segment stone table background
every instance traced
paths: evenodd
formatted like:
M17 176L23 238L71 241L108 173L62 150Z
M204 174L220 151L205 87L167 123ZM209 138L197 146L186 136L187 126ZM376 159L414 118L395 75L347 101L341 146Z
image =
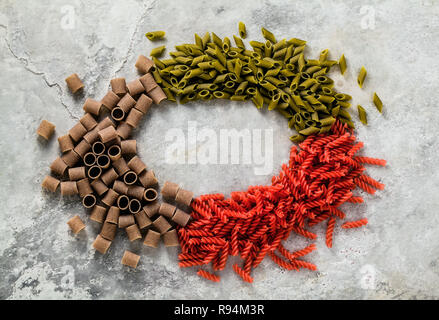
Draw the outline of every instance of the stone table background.
M112 299L184 299L188 298L261 299L364 299L439 298L439 206L438 141L438 78L439 1L354 1L162 1L65 1L12 1L0 0L0 12L0 299ZM43 144L34 133L43 118L56 123L56 135L64 135L82 114L81 106L87 96L100 99L108 88L109 80L117 75L133 80L137 75L134 64L138 55L147 53L156 45L146 40L144 32L160 29L167 31L167 47L193 40L193 34L213 31L222 37L237 34L238 21L244 21L248 29L248 39L261 39L260 27L265 26L279 38L299 37L308 41L307 55L316 57L322 49L329 48L331 57L337 59L344 52L349 65L345 77L340 76L335 67L332 73L337 88L352 95L354 107L359 103L368 109L370 126L364 127L356 120L358 138L366 143L364 154L387 159L390 166L383 168L368 167L369 174L386 184L386 190L373 196L365 195L366 204L344 207L351 219L367 216L371 224L359 230L336 231L333 250L324 246L324 225L313 228L320 236L317 241L318 250L307 259L318 266L318 272L284 272L267 258L254 272L255 284L244 284L228 267L218 285L197 277L195 270L179 270L176 260L177 248L152 250L139 243L131 244L120 231L108 254L103 256L93 250L91 245L99 228L91 223L77 198L65 199L42 191L40 185L58 151L56 138ZM161 182L167 179L179 182L196 193L225 192L245 189L248 185L269 183L271 175L254 175L254 165L221 165L167 164L164 153L169 145L163 138L170 128L181 128L186 134L189 120L195 120L198 128L211 128L218 132L222 128L274 129L273 173L277 173L282 163L287 161L290 135L284 120L277 113L259 112L249 104L216 102L181 105L166 103L154 108L136 132L141 157L156 173ZM63 78L75 71L85 82L85 93L74 99L67 89ZM137 271L121 266L120 260L125 249L130 249L142 255ZM76 213L87 223L86 232L74 237L65 222ZM361 65L366 65L368 76L364 90L358 89L355 79ZM378 92L384 102L384 111L381 116L370 103L373 91ZM304 240L292 236L287 242L288 249L296 249L306 245Z

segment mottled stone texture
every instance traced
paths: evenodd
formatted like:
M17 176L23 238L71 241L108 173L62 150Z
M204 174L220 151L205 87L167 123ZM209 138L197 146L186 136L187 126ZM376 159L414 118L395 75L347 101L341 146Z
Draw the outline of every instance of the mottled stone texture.
M438 165L438 75L439 4L435 1L371 1L369 7L362 7L361 1L239 1L155 1L49 1L20 2L1 0L0 5L0 155L0 214L0 299L76 298L81 299L243 298L270 299L321 299L325 298L362 299L439 298ZM358 136L366 144L364 154L388 159L388 168L369 168L368 173L386 185L386 190L374 196L364 195L367 203L343 207L351 219L367 216L371 224L360 230L336 230L333 250L324 247L323 225L312 229L320 235L317 241L318 250L308 258L318 266L318 272L285 272L266 259L254 273L254 285L244 284L228 267L220 284L213 284L197 276L195 270L178 270L177 249L161 247L156 250L128 240L124 232L118 233L107 254L103 256L91 248L100 226L90 221L78 198L65 199L42 191L40 184L58 153L56 138L48 142L38 140L35 131L43 118L56 124L56 136L64 135L82 115L85 98L101 99L109 88L109 80L118 76L133 80L137 75L134 65L139 54L146 54L154 47L163 43L170 49L176 44L193 41L193 34L213 31L223 37L238 34L238 21L246 22L249 39L261 40L260 27L265 26L279 38L297 37L308 40L308 54L316 58L320 50L328 48L333 59L345 53L349 68L343 78L334 69L333 76L337 88L352 95L354 106L359 103L368 110L370 126L364 127L356 118L356 108L352 108ZM273 172L277 172L282 162L287 161L290 133L284 120L274 112L259 112L252 105L223 101L208 101L179 106L169 103L153 107L135 132L141 159L155 171L160 182L170 180L195 193L224 192L243 189L250 184L269 184L270 175L254 175L253 165L172 165L165 162L165 149L172 142L163 142L167 128L181 128L186 134L189 120L197 121L198 129L213 128L218 133L221 128L274 129ZM64 79L75 71L86 85L83 92L76 96L70 95ZM125 269L120 262L125 249L141 255L137 270ZM68 230L66 222L77 213L87 223L86 230L75 236ZM147 41L144 32L162 29L167 31L167 40L158 44ZM369 70L363 91L356 84L356 75L362 64ZM382 116L370 104L375 89L385 103ZM372 10L376 13L374 29L362 29L363 18ZM290 249L302 248L307 241L293 236L285 244ZM72 9L74 13L74 28L66 17ZM189 145L187 155L196 151Z

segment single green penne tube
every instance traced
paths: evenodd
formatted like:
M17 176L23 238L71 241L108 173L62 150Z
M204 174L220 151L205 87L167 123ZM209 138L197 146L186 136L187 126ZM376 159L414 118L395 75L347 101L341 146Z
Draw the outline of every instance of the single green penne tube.
M197 66L200 63L205 61L206 57L206 55L200 55L202 56L198 56L194 58L193 58L190 64L190 66L195 67L193 66Z
M270 111L275 109L278 105L278 104L281 96L278 92L278 94L275 94L272 98L268 106L268 110L270 110Z
M278 108L274 109L276 110L286 118L289 119L291 119L293 116L294 115L286 110Z
M182 94L186 95L192 92L195 92L197 90L198 86L198 84L191 84L191 85L184 87L183 91L182 89Z
M293 55L294 47L293 45L289 45L288 47L287 45L287 49L285 53L284 60L285 64Z
M345 72L347 68L346 60L344 55L343 53L338 62L338 63L341 74L344 75Z
M298 89L301 90L305 90L309 88L316 83L316 80L314 78L310 78L302 82L298 85Z
M303 117L304 121L312 119L311 118L311 114L309 112L305 111L301 111L302 119Z
M184 78L186 79L190 79L198 76L204 73L204 70L200 68L197 68L195 69L190 70L185 74Z
M327 108L324 104L319 104L321 105L315 105L313 106L315 111L322 112L320 113L330 114Z
M242 82L241 82L235 92L235 95L243 95L243 92L244 94L246 87L247 89L248 81L244 81Z
M303 53L302 52L299 56L299 58L297 62L298 66L298 71L301 72L302 72L305 67L305 62Z
M218 89L218 85L213 83L204 83L202 84L198 84L197 89L202 90L207 89L205 90L214 91Z
M157 57L161 56L164 52L165 50L165 46L161 46L157 47L151 50L150 55L151 56Z
M297 143L303 142L305 140L305 136L304 136L300 134L295 134L297 135L294 135L289 138L292 142Z
M169 88L162 88L162 89L165 94L167 98L167 100L174 102L176 102L176 99L172 92L171 92Z
M163 31L151 31L153 32L148 32L144 35L151 41L154 41L162 39L165 37L165 32Z
M204 89L198 92L198 97L202 99L203 99L207 98L210 93L210 91L206 89Z
M171 82L172 86L177 87L179 82L177 78L174 76L173 75L170 79L170 84Z
M220 37L219 37L213 32L211 32L213 42L219 47L222 48L223 41L222 41Z
M178 64L178 60L177 62L176 60L172 58L173 59L165 59L160 61L167 67L172 66L174 66Z
M326 126L330 126L337 120L334 117L330 116L325 118L319 119L320 124L322 127Z
M362 88L364 83L365 77L366 79L367 72L364 66L362 66L359 73L357 81L360 88Z
M273 45L274 44L277 42L275 36L269 31L263 27L261 29L262 34L265 39L270 41Z
M305 101L307 101L312 105L320 105L321 103L320 101L313 96L312 95L308 95L303 97L307 100Z
M306 44L306 42L307 41L303 40L297 38L293 38L289 40L288 39L287 44L297 46L302 46Z
M244 75L248 75L252 73L252 69L251 69L247 66L243 66L241 70L241 74Z
M215 51L216 57L217 57L219 61L223 66L226 65L226 59L225 55L224 55L219 47L217 47Z
M187 83L187 80L186 79L182 79L182 81L181 79L177 86L178 89L182 89L186 87Z
M216 49L214 49L210 47L206 49L205 48L204 53L208 54L208 56L216 57Z
M334 95L335 99L341 101L343 101L348 100L348 99L345 94L342 93L338 93Z
M247 96L243 95L231 95L229 99L233 101L245 101L247 98Z
M232 73L234 72L234 60L227 60L226 63L226 67L229 72Z
M213 66L217 72L222 73L228 70L217 60L216 60L214 61L213 62Z
M375 91L373 97L373 102L380 113L382 113L383 104L381 100L376 93Z
M331 104L335 99L334 97L326 95L320 95L316 98L321 102L327 104Z
M214 83L216 84L223 83L227 80L228 75L226 74L221 74L217 76L213 82Z
M298 55L293 55L288 62L288 64L297 64L298 61L300 57L300 54L296 54Z
M290 90L293 92L297 90L299 84L300 78L300 74L296 74L292 81L291 82L290 86Z
M287 44L286 39L281 39L283 40L279 41L274 44L273 45L273 51L275 52L283 49L287 47Z
M319 60L321 63L327 60L328 55L329 51L330 50L326 49L322 51L321 52L319 58Z
M177 63L185 64L186 65L190 65L193 60L194 59L192 59L188 57L185 57L182 56L174 58Z
M230 89L234 88L236 83L234 81L230 81L230 80L224 83L224 85L225 87Z
M211 42L211 40L210 33L208 32L206 32L202 38L202 42L203 48L207 48L206 47L209 42Z
M234 34L233 36L234 40L237 47L245 50L245 46L241 38L237 37Z
M316 66L320 66L320 61L318 60L313 59L309 59L307 60L306 61L306 66L311 67Z
M152 72L152 74L156 83L160 84L162 83L162 79L157 69L155 68Z
M311 66L307 68L306 67L305 72L309 74L313 74L321 70L322 68L319 66Z
M240 37L242 38L246 38L247 35L246 28L245 24L243 22L239 22L238 28Z
M305 127L305 122L300 113L296 113L292 119L294 119L295 123L297 126L299 130L297 131L303 130Z
M237 59L235 62L234 69L233 71L235 75L236 75L238 79L240 79L242 64L241 60Z
M273 59L278 60L284 61L283 60L283 59L286 53L287 49L288 48L284 48L277 51L274 51L273 58Z
M267 60L261 59L262 60L257 60L255 63L256 66L264 68L269 69L273 67L273 63L272 62Z
M214 68L213 63L212 61L208 61L206 62L202 62L198 63L198 67L204 70L209 69L210 69Z
M286 77L294 77L296 74L293 72L287 69L281 69L280 72L280 74Z
M334 65L337 65L338 63L338 61L332 60L327 60L323 61L319 64L323 67L330 67Z
M256 78L258 81L262 81L264 77L264 73L262 68L260 67L258 67L257 70L256 74Z
M198 78L202 79L206 81L209 81L214 79L215 77L215 75L211 75L211 74L207 72L203 72L202 74L198 75Z
M305 51L305 46L303 45L304 46L295 47L295 48L293 52L293 57L302 53L303 53L304 49Z
M268 39L265 43L264 50L263 48L264 52L264 56L267 57L271 57L272 52L273 48L272 50L272 44Z
M318 105L312 106L308 101L304 100L303 103L304 103L304 107L303 108L311 114L313 112L317 110L318 110L317 107L322 105Z
M321 89L324 94L330 96L334 96L335 94L335 93L332 89L325 86L324 87L323 85Z
M223 51L227 53L230 49L231 45L230 39L227 37L225 37L223 41L222 47Z
M228 93L221 91L214 91L213 94L214 97L218 99L229 99L231 95Z
M357 105L358 113L360 121L365 125L369 124L367 122L367 115L366 111L361 105Z
M340 110L340 107L338 106L334 107L331 111L331 115L336 118L336 116L337 118Z
M258 80L252 75L248 75L244 77L245 81L249 81L247 82L254 84L258 84Z
M316 83L310 87L309 90L313 92L314 93L315 93L319 90L321 85L318 83Z
M265 45L263 42L255 41L249 41L250 46L255 49L255 48L259 49L263 49Z
M327 73L328 69L326 67L324 68L320 69L322 70L317 71L311 75L313 76L311 77L315 78L319 76L325 75Z
M246 93L249 95L254 96L256 93L257 95L257 89L254 87L249 87L246 89Z
M337 101L337 105L339 105L341 107L346 109L351 107L351 104L345 101Z
M172 85L167 81L162 79L161 87L163 88L167 88L169 89L175 87Z
M351 120L351 116L350 116L349 112L342 108L340 108L339 111L338 116L341 117Z
M203 46L203 41L201 37L196 33L194 34L195 42L196 46L200 49L201 49L205 48Z
M319 133L320 132L320 128L314 126L310 126L298 132L302 135L307 136Z
M286 85L286 83L276 78L269 76L265 75L264 80L265 80L280 88L285 87Z
M187 55L191 54L187 51L187 49L185 45L176 45L175 48L178 52L182 52L186 55Z
M162 69L166 68L166 65L161 62L160 60L155 57L152 57L152 59L155 65L158 69Z
M292 98L296 105L304 107L305 106L304 102L301 98L300 95L292 95Z
M264 88L269 91L271 90L275 90L276 88L277 87L266 80L265 79L259 82L259 84Z
M330 131L332 127L332 125L328 125L330 126L324 126L320 128L319 134L321 134L326 133Z
M187 55L183 52L179 51L173 51L175 52L170 52L169 55L175 58L181 56L185 56Z

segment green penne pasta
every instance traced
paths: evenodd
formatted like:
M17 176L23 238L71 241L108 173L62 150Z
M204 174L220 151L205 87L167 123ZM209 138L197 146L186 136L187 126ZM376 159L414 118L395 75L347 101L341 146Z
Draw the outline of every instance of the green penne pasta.
M162 88L162 89L166 96L169 101L176 102L176 99L172 92L171 92L169 88Z
M244 94L246 87L247 89L248 81L244 81L242 82L241 82L235 92L235 95L243 95L243 92Z
M165 46L161 46L157 47L151 50L150 55L151 56L157 57L161 56L164 52L165 50Z
M321 134L326 133L330 131L332 127L332 125L328 125L330 126L325 126L320 128L319 134Z
M152 74L154 78L155 81L159 84L163 83L162 82L161 76L160 75L157 69L155 68L152 72Z
M293 52L293 57L302 53L303 53L303 52L305 48L304 44L303 46L295 47L294 51Z
M337 119L331 116L330 117L326 117L326 118L319 119L320 124L322 127L327 126L332 126L332 125L336 120Z
M298 85L298 89L300 90L304 90L309 88L316 83L316 79L312 78L310 78L302 82Z
M293 55L294 47L293 45L289 45L287 48L284 58L284 62L286 63Z
M263 81L259 81L259 84L264 88L269 91L271 90L275 90L276 88L276 86L275 86L266 80L261 80Z
M225 37L223 41L222 47L224 52L226 53L230 50L231 44L230 39L227 37Z
M320 129L314 126L309 126L311 127L308 127L298 132L302 135L306 136L316 134L320 132Z
M304 136L300 134L295 134L297 135L294 135L289 138L292 142L299 143L304 141L305 140L305 136Z
M258 80L252 75L248 75L250 76L245 76L244 79L250 83L257 84L258 84Z
M299 53L299 57L297 62L298 66L298 71L301 72L302 72L305 66L305 62L304 57L302 52L300 55Z
M144 35L151 41L154 41L162 39L165 37L165 32L163 31L151 31L153 32L148 32Z
M338 61L332 60L327 60L323 61L319 64L323 67L330 67L334 65L337 65L338 63Z
M238 79L240 79L242 64L241 60L237 59L235 62L234 69L233 71L235 75L236 75Z
M340 70L340 71L343 76L347 68L346 60L344 55L343 53L338 62L338 63Z
M230 97L230 100L235 101L245 101L247 97L248 96L242 95L234 95Z
M279 41L274 44L273 45L273 51L275 52L283 49L287 47L287 44L286 39L281 39L283 40Z
M223 41L213 32L211 32L213 42L220 48L222 48Z
M240 37L242 38L246 38L247 35L246 28L245 24L243 22L239 22L238 28Z
M236 45L237 45L237 47L245 50L245 46L241 38L237 37L234 34L233 36L234 40Z
M203 41L201 37L196 33L194 35L195 39L195 43L196 45L199 49L203 49L204 48L203 43Z
M181 56L186 56L186 54L184 52L180 51L172 51L174 52L170 52L169 55L175 58Z
M331 104L335 99L334 97L327 95L318 95L317 99L321 102L327 104Z
M197 90L198 84L192 84L188 86L185 86L181 93L184 95L186 95L192 92L195 92Z
M324 68L323 68L320 70L314 73L313 73L312 77L315 78L319 76L324 75L327 73L328 69L326 67Z
M206 47L209 42L211 42L211 40L210 33L208 32L206 32L202 38L202 44L203 48L207 48Z
M261 30L262 34L265 39L270 41L273 45L274 44L277 42L275 36L271 32L266 29L262 27Z
M319 60L321 63L327 60L328 55L329 51L328 49L324 49L326 50L321 51L320 55Z
M287 44L297 46L302 46L306 44L306 42L307 41L303 40L297 38L293 38L289 40L288 39Z
M337 105L338 105L343 108L350 108L351 104L345 101L337 101Z
M351 120L344 118L340 117L342 118L339 118L340 122L341 122L348 125L349 127L353 129L354 127L355 129L355 126Z
M275 94L272 98L268 106L268 110L270 110L270 111L276 108L279 102L280 98L280 94Z
M265 43L264 49L264 53L265 57L270 57L272 53L272 44L268 39Z
M377 109L381 114L382 112L383 104L381 100L376 93L375 91L373 97L373 102L375 105Z
M274 51L273 58L274 59L279 60L283 60L281 61L285 60L283 59L286 53L287 49L288 48L284 48L277 51Z
M360 88L362 88L364 83L365 77L366 79L367 72L364 66L362 66L357 79L358 84Z
M361 105L357 105L358 112L360 121L365 125L369 124L367 122L367 114L365 110Z

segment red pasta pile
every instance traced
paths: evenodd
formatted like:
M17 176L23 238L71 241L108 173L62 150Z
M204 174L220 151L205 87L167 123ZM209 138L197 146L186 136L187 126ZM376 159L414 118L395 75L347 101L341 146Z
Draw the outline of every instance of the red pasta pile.
M363 198L354 195L352 191L358 186L365 191L372 194L378 189L383 189L384 185L363 173L365 169L363 164L386 165L386 160L354 156L363 146L363 142L357 142L351 129L337 120L328 134L310 136L300 144L300 152L294 145L291 149L289 164L284 164L279 175L273 177L271 186L251 186L244 192L232 192L231 197L226 200L222 194L201 195L192 202L192 221L184 227L179 227L178 231L182 252L179 256L179 267L188 267L212 264L213 271L224 270L229 256L240 256L243 260L243 266L233 265L234 271L246 282L252 282L251 270L257 267L267 255L279 266L288 270L298 270L302 268L317 270L315 265L301 258L317 248L314 243L299 251L289 252L281 243L293 232L309 239L316 239L317 235L305 229L327 220L326 245L332 248L333 234L337 219L345 220L345 213L338 208L345 202L358 203L363 202ZM367 225L367 219L344 223L341 228L354 228ZM197 274L213 281L220 281L219 276L201 269Z

